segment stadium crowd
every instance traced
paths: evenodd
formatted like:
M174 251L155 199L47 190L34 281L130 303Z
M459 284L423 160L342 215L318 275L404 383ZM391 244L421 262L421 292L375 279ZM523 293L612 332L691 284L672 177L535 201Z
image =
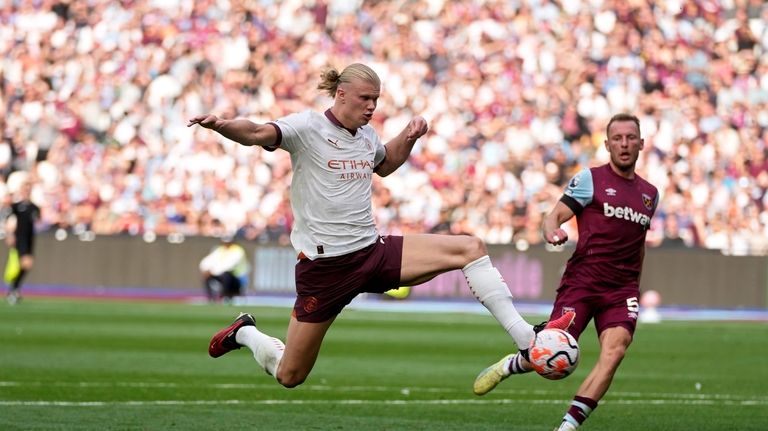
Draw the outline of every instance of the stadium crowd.
M325 65L340 67L359 61L369 64L381 75L384 89L373 124L385 140L400 130L411 114L424 115L432 127L397 175L375 180L374 203L378 225L384 233L431 231L474 233L490 243L541 244L538 226L545 211L558 199L568 178L587 163L608 161L603 145L606 121L613 113L628 112L640 116L646 147L638 164L638 173L659 187L663 197L648 239L650 244L717 249L736 255L768 253L768 7L762 0L532 0L482 1L415 0L401 1L322 0L10 0L0 3L0 101L0 195L7 202L22 177L33 179L33 200L41 207L41 230L89 234L221 235L235 230L244 238L287 243L291 220L287 191L290 184L290 161L285 153L248 149L186 125L188 118L207 111L265 122L291 112L330 107L331 100L315 88Z

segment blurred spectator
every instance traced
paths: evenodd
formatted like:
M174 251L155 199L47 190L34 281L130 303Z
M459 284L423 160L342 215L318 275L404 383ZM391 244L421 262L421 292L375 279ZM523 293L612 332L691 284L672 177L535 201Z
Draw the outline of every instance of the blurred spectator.
M678 214L669 214L667 215L662 215L663 228L656 238L648 240L649 245L667 248L686 248L696 246L695 237L689 226L685 227L681 226Z

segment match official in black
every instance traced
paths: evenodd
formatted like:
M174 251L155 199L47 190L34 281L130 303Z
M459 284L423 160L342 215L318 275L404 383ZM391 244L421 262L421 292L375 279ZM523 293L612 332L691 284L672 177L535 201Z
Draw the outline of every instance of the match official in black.
M32 186L29 181L25 181L19 187L17 199L2 211L7 215L6 222L6 242L9 248L9 260L13 253L17 253L18 259L18 269L7 275L6 280L8 287L7 300L9 304L14 305L20 300L21 283L32 268L35 260L33 256L35 235L35 223L40 217L40 208L30 200Z

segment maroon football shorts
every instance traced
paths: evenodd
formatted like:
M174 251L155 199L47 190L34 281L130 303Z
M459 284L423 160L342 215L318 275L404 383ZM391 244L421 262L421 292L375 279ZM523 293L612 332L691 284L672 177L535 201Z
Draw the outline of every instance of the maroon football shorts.
M621 287L609 286L581 286L563 285L558 290L550 320L558 317L567 311L575 311L576 315L575 321L568 331L577 339L593 318L598 336L606 329L619 326L624 327L633 335L636 327L639 309L639 287L635 285Z
M293 313L298 321L316 323L326 321L335 317L359 294L365 292L380 293L399 287L401 271L403 247L403 236L382 236L373 244L362 249L345 255L311 260L304 258L297 262L295 272L297 298L295 302Z

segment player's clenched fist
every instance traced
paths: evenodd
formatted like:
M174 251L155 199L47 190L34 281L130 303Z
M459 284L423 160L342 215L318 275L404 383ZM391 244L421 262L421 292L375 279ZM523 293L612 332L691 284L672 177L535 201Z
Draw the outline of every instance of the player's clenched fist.
M420 116L415 117L409 122L407 139L414 141L425 134L428 130L428 126L426 120Z

